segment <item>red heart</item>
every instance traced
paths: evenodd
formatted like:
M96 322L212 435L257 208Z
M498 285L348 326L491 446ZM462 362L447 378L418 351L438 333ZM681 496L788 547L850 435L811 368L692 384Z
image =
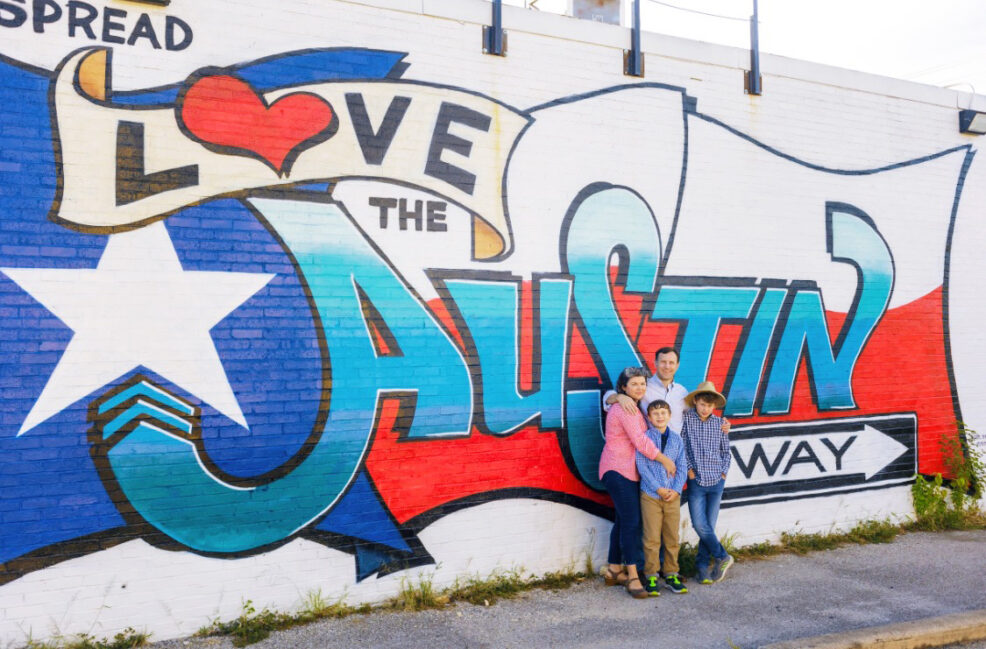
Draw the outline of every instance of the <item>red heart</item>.
M286 175L301 152L331 137L338 128L338 120L330 104L318 95L302 92L293 93L283 96L269 105L255 89L243 80L231 75L212 75L199 78L183 92L179 105L178 118L183 130L211 150L221 153L250 156L262 160L281 175Z

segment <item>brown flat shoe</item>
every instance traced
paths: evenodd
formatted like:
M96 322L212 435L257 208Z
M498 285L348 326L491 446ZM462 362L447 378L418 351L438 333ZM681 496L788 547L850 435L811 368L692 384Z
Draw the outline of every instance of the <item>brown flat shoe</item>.
M625 585L628 579L628 575L625 571L621 571L618 573L614 573L611 568L608 568L604 574L604 578L606 586Z
M626 583L626 590L634 599L647 599L649 596L647 592L644 588L639 578L635 577L630 579ZM636 588L632 585L636 583Z

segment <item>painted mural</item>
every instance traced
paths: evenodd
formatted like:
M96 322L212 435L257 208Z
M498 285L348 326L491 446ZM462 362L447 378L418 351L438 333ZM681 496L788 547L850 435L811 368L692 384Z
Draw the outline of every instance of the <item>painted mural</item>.
M602 441L601 397L624 366L650 364L658 347L680 347L679 382L691 388L707 377L725 388L734 462L723 505L734 508L901 487L915 474L943 471L939 441L962 418L951 375L947 304L949 246L972 149L951 144L877 169L826 167L803 160L705 113L686 88L650 82L620 84L534 106L514 106L466 87L415 80L405 52L350 48L309 49L198 70L182 81L138 91L114 92L111 49L88 46L68 54L54 72L0 60L0 102L7 107L0 132L0 382L4 402L0 430L0 582L9 583L35 571L137 538L160 548L224 560L256 555L301 538L353 554L356 581L434 562L417 535L430 524L461 509L505 498L547 499L607 517L610 504L595 474ZM118 37L178 50L191 28L149 21ZM627 104L641 107L637 119L590 122ZM920 397L900 368L903 362L924 368ZM97 19L70 2L80 35ZM4 21L27 11L18 4L0 3ZM555 154L566 134L580 134L577 147Z

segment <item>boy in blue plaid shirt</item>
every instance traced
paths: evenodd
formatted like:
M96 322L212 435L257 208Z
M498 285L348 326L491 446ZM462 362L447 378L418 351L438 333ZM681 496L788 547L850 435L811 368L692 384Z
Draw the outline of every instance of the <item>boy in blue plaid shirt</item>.
M661 548L664 544L663 560L664 584L675 594L686 594L688 589L681 583L678 564L680 515L680 496L686 479L687 467L684 444L681 438L669 425L672 415L670 404L666 401L658 399L650 402L647 408L648 429L645 434L663 454L675 463L675 472L671 476L660 462L648 459L638 451L636 455L636 464L640 477L640 503L643 527L643 541L645 561L644 587L650 596L660 595Z
M706 380L684 399L688 408L683 415L681 434L685 444L688 467L687 496L689 512L693 527L700 540L696 557L697 579L700 584L711 584L724 578L734 561L721 544L715 531L725 480L731 461L728 436L722 431L722 418L715 415L714 410L725 405L725 397L716 390L714 383ZM709 568L710 560L713 561L711 574Z

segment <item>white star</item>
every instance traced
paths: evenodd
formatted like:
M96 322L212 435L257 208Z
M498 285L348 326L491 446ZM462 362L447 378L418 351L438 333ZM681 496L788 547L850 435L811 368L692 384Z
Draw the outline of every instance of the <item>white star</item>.
M20 428L19 436L73 403L137 367L142 365L212 405L215 409L246 428L247 422L231 388L209 330L263 287L275 275L225 272L184 271L162 221L140 229L110 236L96 269L48 269L4 268L0 270L75 332L39 397Z

